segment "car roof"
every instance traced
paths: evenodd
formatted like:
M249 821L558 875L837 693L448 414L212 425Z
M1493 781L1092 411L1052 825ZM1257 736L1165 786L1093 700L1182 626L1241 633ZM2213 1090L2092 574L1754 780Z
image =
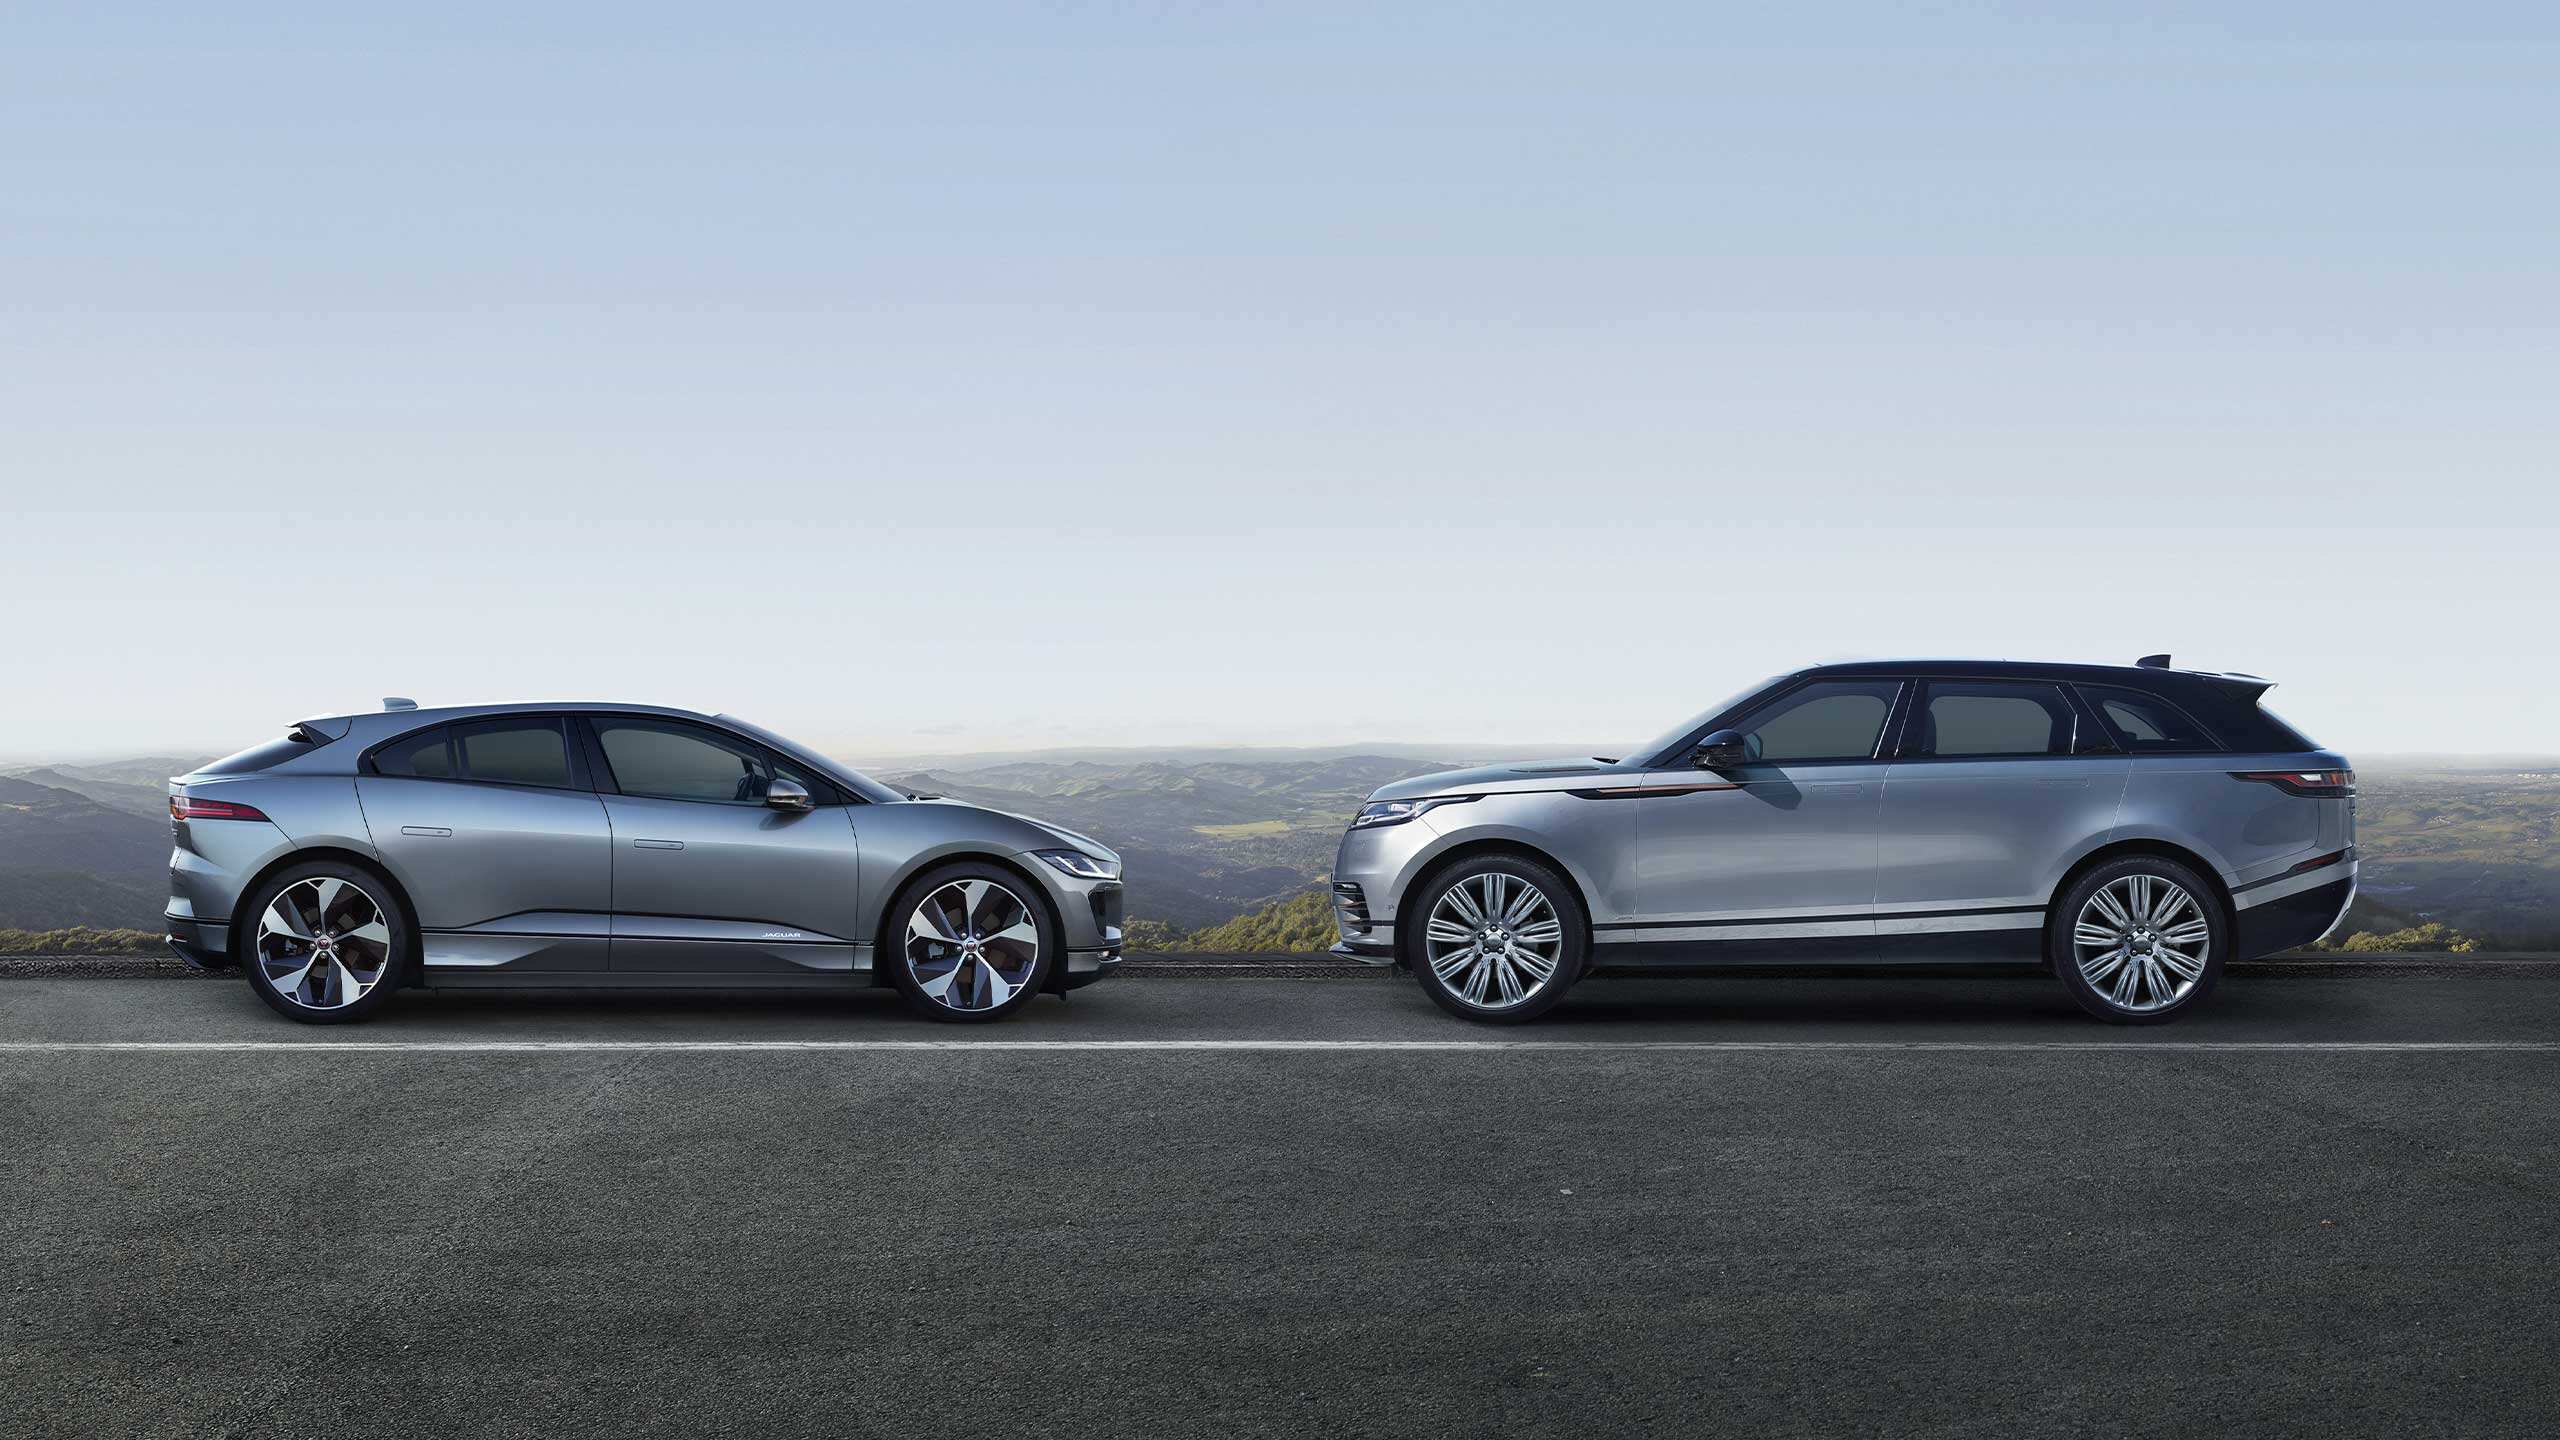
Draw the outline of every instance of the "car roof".
M621 713L712 721L716 715L682 708L615 702L537 701L389 709L307 717L304 723L349 722L389 718L405 729L437 722L482 716L540 713Z
M1806 667L1793 673L1798 677L1846 677L1871 675L1923 678L2027 678L2130 685L2154 689L2165 681L2177 687L2209 682L2231 690L2262 691L2273 683L2257 676L2148 666L1988 659L1909 658L1837 662Z

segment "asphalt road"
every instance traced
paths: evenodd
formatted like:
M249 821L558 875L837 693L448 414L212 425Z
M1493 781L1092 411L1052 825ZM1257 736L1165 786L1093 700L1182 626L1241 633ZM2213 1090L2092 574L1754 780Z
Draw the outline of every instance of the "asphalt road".
M0 1432L11 1434L1122 1434L2551 1433L2560 1347L2560 976L2234 976L2205 1015L2155 1031L2090 1025L2044 980L1592 982L1547 1024L1487 1031L1448 1021L1400 981L1126 978L998 1027L933 1027L881 998L691 1000L407 996L371 1026L292 1027L233 982L0 981Z

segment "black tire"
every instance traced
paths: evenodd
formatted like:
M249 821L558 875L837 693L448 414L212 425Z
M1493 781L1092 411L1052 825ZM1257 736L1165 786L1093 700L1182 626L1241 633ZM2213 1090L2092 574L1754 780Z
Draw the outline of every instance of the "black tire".
M2213 886L2192 867L2160 856L2133 856L2097 866L2064 890L2050 914L2047 935L2047 959L2075 1001L2091 1016L2112 1024L2141 1025L2168 1023L2202 1006L2216 987L2233 944L2233 924ZM2118 883L2144 880L2176 886L2193 905L2163 920L2134 924L2120 950L2126 958L2111 966L2106 962L2118 953L2091 946L2090 966L2099 972L2095 981L2084 967L2077 931L2082 915L2101 890L2122 910L2125 896ZM2189 982L2173 965L2173 958L2193 960L2194 945L2163 945L2166 937L2191 933L2196 918L2204 925L2200 972ZM2129 1005L2120 998L2129 985L2134 1002ZM2117 928L2101 913L2098 923ZM2162 908L2154 888L2154 911Z
M1570 883L1551 867L1523 857L1495 854L1468 859L1430 874L1410 891L1402 907L1398 930L1399 958L1437 1006L1457 1017L1483 1024L1517 1024L1538 1018L1554 1007L1588 967L1589 920ZM1483 997L1495 997L1506 962L1485 966L1463 961L1453 973L1457 984L1434 967L1429 934L1430 919L1454 889L1481 908L1486 877L1500 877L1507 896L1511 881L1533 886L1551 911L1558 931L1552 973L1516 1003L1491 1005L1469 1000L1463 990L1474 981ZM1529 972L1515 965L1509 972L1515 981L1527 979ZM1480 967L1488 978L1476 982Z
M271 877L253 893L239 923L234 955L258 996L281 1015L304 1024L358 1023L380 1011L397 988L413 981L419 948L416 924L400 892L379 871L345 862L325 860L290 866ZM339 885L313 938L334 937L338 943L315 955L316 947L276 943L274 962L265 958L261 923L284 895L294 891L296 919L311 914L304 901L318 893L311 881ZM348 923L365 917L355 896L379 919L386 938L378 966L363 963L374 956L372 941L358 939L364 928ZM375 976L350 1003L330 1004L332 976L364 977ZM278 983L298 975L303 978L288 991ZM326 957L339 955L338 945L346 947L339 963L331 965ZM296 971L292 961L308 957L309 962Z
M957 862L933 868L904 885L884 918L879 962L912 1009L933 1019L950 1023L981 1023L1017 1013L1047 988L1063 959L1063 932L1042 888L1005 867L985 862ZM1036 951L1028 967L1006 963L1004 957L1018 952L982 936L983 948L963 953L934 941L910 942L910 923L926 900L949 887L980 880L1010 896L1027 915L1036 932ZM1002 908L979 915L980 923L1003 922L1009 911ZM946 901L937 912L947 925L958 917ZM949 970L931 962L945 952L952 954ZM993 998L1000 983L1010 991L991 1003L969 1004ZM994 900L992 892L982 892L981 904Z

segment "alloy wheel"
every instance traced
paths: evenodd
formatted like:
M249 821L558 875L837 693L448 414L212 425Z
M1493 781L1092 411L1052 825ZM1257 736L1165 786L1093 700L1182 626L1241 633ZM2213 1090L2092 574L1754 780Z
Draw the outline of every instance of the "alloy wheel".
M299 880L281 890L259 918L255 960L273 991L297 1005L314 1010L342 1009L369 994L388 975L392 949L391 928L381 903L361 885L330 875Z
M1554 980L1563 957L1564 934L1556 909L1541 889L1518 876L1492 871L1464 877L1444 891L1427 917L1424 936L1427 964L1450 994L1468 1006L1488 1010L1508 1009L1526 1002Z
M2139 1014L2159 1011L2180 1002L2203 979L2212 931L2202 907L2185 888L2160 876L2136 874L2115 879L2092 893L2074 924L2074 956L2081 975L2094 991L2120 1011Z
M1041 954L1038 922L1024 901L1009 888L990 880L972 878L951 881L926 895L914 909L907 928L906 959L919 991L933 1002L956 1011L985 1011L1000 1007L1032 982Z

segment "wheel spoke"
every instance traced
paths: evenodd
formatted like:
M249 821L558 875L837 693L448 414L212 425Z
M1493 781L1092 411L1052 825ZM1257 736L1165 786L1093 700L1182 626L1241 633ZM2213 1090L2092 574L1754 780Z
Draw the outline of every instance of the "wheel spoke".
M1016 988L1003 977L992 963L982 959L977 964L983 976L982 992L987 996L985 1008L992 1008L1002 1005L1015 993Z
M1481 877L1483 896L1482 914L1492 918L1504 913L1508 878L1497 872L1489 872Z
M2169 943L2178 946L2204 945L2210 938L2209 925L2202 919L2195 919L2163 931L2162 938Z
M2108 927L2092 924L2084 920L2075 927L2074 940L2077 945L2107 947L2117 944L2121 938L2119 932Z
M2128 956L2128 962L2118 970L2115 985L2110 996L2112 1002L2120 1007L2128 1007L2142 972L2141 967L2131 962Z
M1486 924L1486 914L1463 884L1450 888L1443 902L1455 908L1464 922L1471 927Z
M1479 952L1469 948L1453 951L1433 962L1434 973L1445 983L1454 983L1453 979L1470 961L1480 958Z
M2204 971L2201 962L2179 950L2164 947L2155 951L2155 957L2159 963L2187 982L2199 981Z
M1555 971L1555 962L1533 951L1525 950L1514 950L1512 959L1530 978L1533 985L1542 984L1552 977Z
M2090 904L2097 909L2104 918L2118 930L2133 929L2134 919L2113 893L2113 885L2097 891L2091 898Z
M2129 958L2129 951L2120 947L2083 961L2081 967L2084 978L2094 986L2108 978Z
M1426 928L1426 937L1431 943L1462 945L1472 943L1472 933L1469 929L1448 920L1435 917L1428 921Z
M1533 923L1515 930L1515 938L1528 945L1543 946L1558 944L1563 937L1560 922L1550 919Z
M1479 961L1470 973L1461 997L1471 1004L1482 1004L1492 968L1489 957L1479 957Z
M309 941L313 933L292 903L289 892L277 897L262 917L262 927L268 934L281 934L297 940Z

